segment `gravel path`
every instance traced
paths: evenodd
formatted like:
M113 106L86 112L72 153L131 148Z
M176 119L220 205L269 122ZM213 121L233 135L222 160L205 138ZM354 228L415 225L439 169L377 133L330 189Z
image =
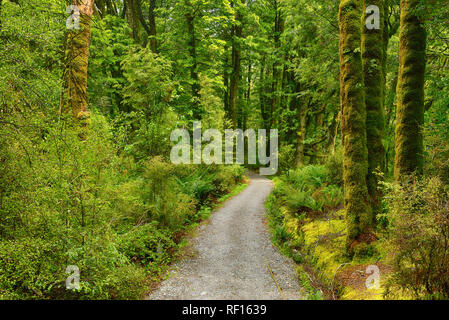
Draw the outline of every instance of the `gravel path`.
M223 207L211 216L209 224L205 224L200 227L198 237L192 240L194 255L175 264L168 279L161 284L148 298L165 300L176 299L182 300L219 299L227 300L242 299L300 299L300 287L295 274L293 263L287 258L279 253L277 249L272 245L265 221L265 210L264 203L273 186L271 181L258 175L250 175L251 183L243 192L226 202ZM280 292L268 269L268 263L278 284L283 292Z

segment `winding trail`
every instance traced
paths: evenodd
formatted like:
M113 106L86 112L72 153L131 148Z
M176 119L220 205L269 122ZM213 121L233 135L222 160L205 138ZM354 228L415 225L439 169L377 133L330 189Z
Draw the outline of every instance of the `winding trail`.
M263 299L300 299L300 287L295 274L293 263L286 257L280 254L276 248L272 245L265 221L265 209L264 204L273 187L272 181L257 175L250 175L250 184L243 192L229 200L211 216L210 223L201 225L198 231L198 236L191 241L195 254L175 264L171 271L170 277L161 284L148 298L165 300L178 299L182 300L189 299L195 300L208 299L212 300L219 299L227 300L246 299L256 300Z

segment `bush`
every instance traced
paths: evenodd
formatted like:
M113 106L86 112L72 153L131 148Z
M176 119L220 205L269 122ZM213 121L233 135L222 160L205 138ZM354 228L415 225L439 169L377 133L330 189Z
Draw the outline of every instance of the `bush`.
M163 265L167 265L173 260L173 253L178 248L172 237L172 233L168 230L161 229L156 222L154 222L140 226L135 227L125 234L120 235L119 240L119 250L128 257L131 261L140 263L142 265L148 270L154 273L158 273L161 266Z
M5 299L141 299L147 288L146 276L143 269L137 266L129 264L128 259L117 251L113 244L103 245L92 242L81 247L71 248L68 252L64 252L62 243L58 243L54 241L47 241L37 238L26 238L18 240L0 242L0 298ZM65 272L67 265L76 265L80 271L80 290L67 290L64 285L68 276Z
M196 201L192 198L196 194L185 194L179 187L173 175L175 171L175 165L166 162L160 157L154 157L146 163L143 178L141 192L143 200L148 204L150 216L148 218L152 218L157 220L164 226L166 226L175 231L181 228L186 220L195 213L195 207ZM209 192L210 188L205 188L204 192Z
M334 154L328 156L325 161L325 167L326 167L329 174L330 180L332 184L335 184L339 186L343 186L343 148L340 144L336 149Z
M291 209L299 211L305 211L308 209L312 211L321 211L323 205L318 201L317 201L308 193L304 191L296 191L292 190L287 196L286 201L287 206Z
M55 243L52 243L35 238L26 238L21 240L0 242L0 298L5 299L42 299L48 297L52 290L63 288L65 279L62 266L63 258L60 250Z
M449 299L449 191L438 178L427 178L401 186L394 184L386 184L386 205L388 209L387 219L389 223L388 230L388 240L394 272L388 283L386 296L394 296L397 290L413 295L417 298L440 299Z
M325 183L329 181L329 173L326 167L321 165L309 165L289 172L286 176L286 181L294 186L300 190L307 191L312 191L320 187Z
M281 148L280 147L279 156L279 173L285 172L291 169L295 166L295 162L296 158L295 159L296 154L296 150L295 146L291 145L286 145Z

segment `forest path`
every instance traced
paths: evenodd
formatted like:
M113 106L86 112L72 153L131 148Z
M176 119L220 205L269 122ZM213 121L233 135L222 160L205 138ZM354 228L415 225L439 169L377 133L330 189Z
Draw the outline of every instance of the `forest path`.
M258 175L250 175L250 184L243 192L224 203L223 207L218 210L212 215L208 224L202 224L198 231L198 236L191 242L194 252L193 257L188 257L173 266L170 277L161 284L148 298L165 300L178 299L182 300L221 299L225 300L248 299L301 299L299 292L300 287L294 271L294 264L273 246L266 226L264 204L273 187L272 181Z

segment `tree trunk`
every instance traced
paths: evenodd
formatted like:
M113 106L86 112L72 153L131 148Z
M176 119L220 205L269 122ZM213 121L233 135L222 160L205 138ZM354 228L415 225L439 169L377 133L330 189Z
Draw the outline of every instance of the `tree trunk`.
M284 31L285 26L285 22L278 4L277 0L275 0L274 3L276 14L275 19L274 34L275 60L273 64L273 81L271 90L272 92L271 107L270 111L271 119L271 127L275 127L277 120L277 111L279 107L280 101L280 88L282 84L282 80L283 76L282 71L283 67L281 61L280 63L281 57L280 53L281 43L281 36Z
M126 0L126 16L128 23L132 30L132 37L137 44L140 40L139 20L138 7L138 1L140 0Z
M265 73L266 65L266 59L265 55L263 55L261 60L260 71L260 76L259 80L260 86L259 90L260 110L264 125L265 130L270 128L269 121L270 123L269 114L266 105L267 100L266 97Z
M363 9L364 13L362 21L363 28L362 39L362 51L363 71L365 90L365 100L367 116L366 122L366 126L368 153L368 174L367 178L368 190L375 208L378 205L381 195L378 189L378 179L375 170L380 169L383 173L385 166L385 149L383 143L383 139L385 130L384 117L385 69L385 43L384 39L385 19L385 0L365 0ZM371 15L366 13L366 8L370 5L376 5L379 9L379 29L368 29L366 24L367 18Z
M190 67L190 74L192 82L191 91L192 89L192 94L193 120L199 120L202 118L202 114L200 106L200 87L198 71L198 67L196 45L196 38L195 25L194 21L195 17L191 11L186 14L186 19L188 31L189 39L188 41L189 53L192 60L192 63ZM187 9L191 10L191 8Z
M78 6L80 13L80 30L72 30L68 32L65 55L65 68L63 76L64 85L61 100L60 111L63 113L72 113L73 118L83 121L89 117L87 111L87 79L90 39L91 35L91 20L94 2L93 0L76 0L72 3Z
M232 113L230 109L229 97L230 85L230 75L228 70L229 64L229 56L228 52L229 48L227 43L224 48L224 61L223 72L223 76L224 94L223 92L224 107L225 115L227 119L232 119Z
M237 112L238 94L240 74L241 64L241 46L240 42L242 37L242 25L243 19L239 5L237 5L235 16L236 23L232 26L232 71L230 79L230 84L229 101L231 113L232 125L233 129L235 129L237 125ZM241 1L241 5L244 5L245 0L238 0Z
M155 13L156 5L156 0L150 0L149 13L149 20L150 34L149 32L150 38L150 47L153 53L158 53L157 35L156 22L156 17Z
M298 103L299 126L297 134L296 148L295 161L295 166L298 167L303 165L304 163L305 149L304 140L306 136L307 124L307 112L309 107L309 103L306 108L306 106L305 105L301 105L301 103Z
M426 64L426 32L414 12L417 8L419 4L419 0L401 0L401 8L399 42L400 47L399 58L399 66L397 90L397 113L395 135L395 164L394 173L396 181L400 182L406 176L414 173L421 174L423 167L423 141L422 126L424 122L424 80Z
M146 22L143 15L141 4L141 0L134 0L135 7L136 9L136 13L139 20L146 32L149 38L150 42L150 48L153 53L157 53L156 31L155 16L155 0L150 0L149 15L149 23Z
M341 0L339 12L340 41L339 45L340 65L340 96L342 112L342 131L344 150L344 158L343 162L344 170L344 192L347 227L347 249L351 253L354 246L359 242L364 240L364 235L371 233L371 227L373 223L373 219L366 179L368 171L368 152L366 142L366 111L363 88L363 73L361 51L361 34L362 0Z

